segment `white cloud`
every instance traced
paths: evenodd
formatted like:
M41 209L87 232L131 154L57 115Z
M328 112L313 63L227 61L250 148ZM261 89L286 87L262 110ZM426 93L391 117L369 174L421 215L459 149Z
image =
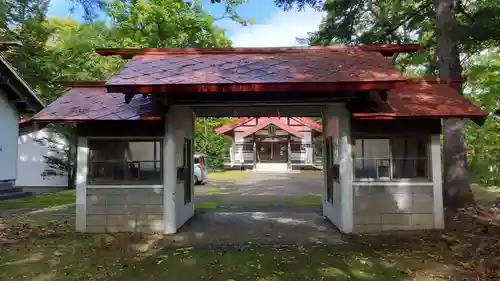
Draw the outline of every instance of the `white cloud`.
M326 12L319 12L312 9L307 9L303 11L293 11L287 12L277 9L271 16L267 22L263 23L258 22L252 25L246 26L231 26L225 27L231 32L229 37L233 42L233 47L279 47L300 46L296 39L298 37L307 37L308 32L312 32L317 31L322 18Z

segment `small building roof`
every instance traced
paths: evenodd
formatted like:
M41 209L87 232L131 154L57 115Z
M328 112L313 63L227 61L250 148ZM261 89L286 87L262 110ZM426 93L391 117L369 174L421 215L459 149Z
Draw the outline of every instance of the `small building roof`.
M234 92L319 92L330 93L334 91L354 92L352 91L390 89L407 79L392 65L390 60L382 55L381 46L371 48L360 46L343 46L296 48L251 48L229 49L152 49L129 51L131 58L120 72L105 84L110 92L136 93L153 93ZM97 51L102 54L120 54L128 49L106 51L102 49Z
M393 119L416 118L464 118L487 117L487 113L460 95L443 81L432 79L413 79L403 87L389 91L387 101L382 100L379 95L371 95L366 98L353 99L349 104L349 108L354 118L359 119ZM129 104L125 104L122 93L108 93L102 82L85 82L73 84L74 88L70 90L33 117L23 121L66 122L82 122L96 120L158 120L163 118L163 112L154 111L151 95L144 97L140 95L135 95ZM228 131L249 121L251 118L243 117L227 125L217 128L216 132L220 134ZM297 121L321 130L321 125L303 117L295 117Z
M17 108L20 113L34 113L39 111L43 109L45 105L41 99L39 99L35 93L27 83L17 72L14 68L4 57L0 55L0 86L3 91L9 96L9 99L14 100Z
M50 104L40 112L31 118L24 119L22 123L31 121L56 122L81 122L97 120L154 120L161 119L161 115L154 115L151 95L145 98L141 95L134 96L129 104L125 104L122 93L108 93L102 81L85 81L77 83L72 83L66 84L74 87Z
M462 96L454 89L448 85L449 80L441 80L434 78L411 79L406 86L400 88L389 90L387 97L387 101L383 101L379 95L372 95L367 99L357 99L352 101L349 105L351 111L356 119L386 119L415 117L424 118L453 118L460 117L464 118L485 117L489 114L484 111Z

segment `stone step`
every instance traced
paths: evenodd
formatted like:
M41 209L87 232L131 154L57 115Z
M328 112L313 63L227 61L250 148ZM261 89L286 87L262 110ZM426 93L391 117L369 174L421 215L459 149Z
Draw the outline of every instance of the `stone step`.
M15 187L11 185L8 187L4 187L0 186L0 195L4 194L13 193L21 192L24 190L20 187Z
M10 181L0 181L0 189L6 189L14 187L14 182Z
M260 172L260 171L267 172L271 171L275 172L279 172L280 171L285 172L289 170L288 165L287 163L257 163L256 166L256 170Z
M0 194L0 201L15 199L17 199L31 196L33 194L30 192L24 192L20 191L22 192L16 192Z

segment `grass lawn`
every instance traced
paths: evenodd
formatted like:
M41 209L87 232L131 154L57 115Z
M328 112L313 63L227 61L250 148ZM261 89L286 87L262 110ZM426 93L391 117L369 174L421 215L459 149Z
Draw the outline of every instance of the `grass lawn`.
M221 200L205 200L201 201L197 201L196 204L196 209L213 209L224 206L223 201Z
M208 174L208 179L210 183L210 180L233 180L244 179L248 177L249 176L249 172L242 171L236 170L231 170L227 171L224 171L212 172Z
M322 206L323 201L323 197L322 195L318 195L310 194L312 195L296 196L290 196L289 201L291 203L294 205L301 206Z
M381 257L379 253L369 250L342 246L334 247L318 246L300 247L266 247L250 246L245 248L211 249L160 249L161 241L159 236L145 236L122 234L111 235L101 234L85 235L59 229L58 234L48 235L31 242L28 248L26 243L11 244L3 250L0 259L0 280L37 280L41 281L78 280L119 280L124 281L147 280L173 280L187 281L210 280L258 280L262 281L315 280L356 281L411 280L415 273L404 264L404 259L397 261ZM421 257L417 253L418 265L411 269L418 269L422 267Z
M200 186L195 186L195 195L224 195L228 194L227 189L227 188L222 187L218 187Z
M75 193L75 189L66 190L55 192L38 194L38 195L17 199L4 201L0 201L0 210L20 208L37 208L54 207L56 206L74 203L76 202Z
M201 280L228 281L250 280L273 281L315 280L320 281L379 281L392 280L396 281L493 280L499 276L495 266L499 264L494 258L498 258L498 237L493 233L470 231L396 233L381 235L345 236L345 245L316 245L279 247L254 245L220 248L170 248L162 235L118 234L80 234L74 232L74 219L69 217L74 212L73 208L67 215L50 216L46 213L27 214L8 218L0 218L0 280L59 281L76 280L94 280L147 281L152 280L197 281ZM1 203L1 208L53 207L74 202L74 190L43 194L28 198ZM302 205L319 204L318 195L292 197L291 202ZM225 202L201 202L198 208L213 208ZM481 274L482 278L475 278L476 274ZM484 255L469 255L484 252Z

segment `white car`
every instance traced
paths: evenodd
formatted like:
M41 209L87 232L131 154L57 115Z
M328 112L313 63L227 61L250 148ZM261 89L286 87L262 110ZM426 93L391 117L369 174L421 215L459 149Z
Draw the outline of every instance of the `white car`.
M194 184L206 184L208 181L208 173L206 163L205 156L201 154L195 154L194 157Z

